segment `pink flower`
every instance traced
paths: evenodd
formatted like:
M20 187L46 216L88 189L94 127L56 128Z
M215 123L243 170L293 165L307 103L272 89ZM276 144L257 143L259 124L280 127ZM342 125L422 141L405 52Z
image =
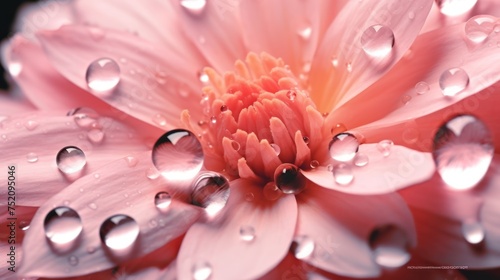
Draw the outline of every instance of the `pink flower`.
M140 279L318 279L338 277L437 278L462 275L452 270L420 270L424 266L478 269L499 267L498 186L498 142L499 132L496 110L500 64L498 18L491 16L468 17L485 12L500 16L500 6L492 0L469 5L455 15L452 1L431 1L286 1L185 0L175 1L88 1L48 2L25 12L18 25L20 32L3 47L3 60L22 93L20 98L3 97L0 147L3 160L9 167L2 193L2 201L15 200L15 208L2 213L2 225L25 228L1 238L1 247L16 254L13 263L3 262L2 273L7 277L14 275L8 268L14 267L19 276L59 278L87 275L95 280L123 276ZM43 25L33 21L46 15Z

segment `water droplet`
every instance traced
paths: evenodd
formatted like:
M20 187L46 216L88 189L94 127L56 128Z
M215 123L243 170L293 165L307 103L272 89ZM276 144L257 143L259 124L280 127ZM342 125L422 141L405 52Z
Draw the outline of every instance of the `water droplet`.
M128 167L134 167L138 164L139 160L136 157L132 156L128 156L124 158L127 163Z
M338 67L339 63L339 62L337 58L333 58L332 61L332 66L336 68Z
M99 41L103 39L104 38L106 33L105 32L104 30L98 27L92 26L87 28L90 35L95 41Z
M409 261L411 256L408 250L408 241L406 233L399 228L393 225L387 225L376 229L371 233L369 241L373 252L373 257L376 263L381 266L391 268L395 268L400 267Z
M294 101L296 99L297 95L295 91L291 90L289 90L286 95L289 100Z
M95 253L96 249L96 248L92 246L88 246L90 247L87 247L86 252L87 250L87 253L91 254Z
M78 257L77 257L73 255L71 256L69 256L68 259L68 263L73 266L74 266L78 265L79 261Z
M277 200L282 194L282 193L279 188L278 188L274 182L270 182L266 184L263 189L263 194L266 199L272 201Z
M189 13L196 16L201 15L205 8L207 0L180 0L180 5Z
M60 171L66 174L72 174L81 171L86 164L86 157L83 151L77 147L72 146L68 146L60 150L57 155L56 159L57 165Z
M231 141L232 148L236 151L239 151L241 147L241 144L240 146L239 142L232 140L234 141Z
M433 155L437 168L438 172L445 183L453 189L460 190L470 189L480 182L485 175L489 167L494 154L494 147L491 134L487 126L480 120L470 115L460 115L453 118L441 126L434 137L433 151Z
M157 179L160 175L160 174L156 168L152 167L146 170L146 178L147 176L150 180L154 180Z
M414 88L415 88L416 93L420 95L427 93L430 89L430 86L425 82L421 81L416 84Z
M89 88L94 91L100 93L108 93L114 89L118 84L120 80L120 70L119 66L113 59L107 58L100 58L90 63L87 69L86 74L86 81Z
M311 160L310 165L311 168L313 169L319 167L320 164L319 161L315 160Z
M292 164L288 163L283 163L276 168L274 175L274 181L276 185L283 193L288 194L297 194L303 191L306 185L306 181L304 177L301 173L298 167Z
M467 73L463 69L459 68L452 68L444 71L441 75L439 79L439 84L442 92L444 96L454 96L458 93L462 91L468 86L469 82L469 77Z
M28 230L30 227L30 222L28 221L20 221L19 224L19 228L24 231Z
M356 137L349 133L340 133L333 137L329 144L329 152L332 159L339 161L346 162L352 160L356 154L359 148L359 143Z
M81 127L88 128L86 127L91 127L92 125L96 123L96 121L99 117L99 116L96 111L90 108L83 107L79 107L71 110L67 113L67 116L73 116L76 124Z
M158 139L154 145L152 155L153 162L155 166L166 179L177 181L183 181L193 179L203 166L204 156L202 146L196 136L187 130L179 129L175 129L166 133Z
M377 145L377 149L381 152L384 157L388 157L390 155L393 144L394 145L393 141L389 140L381 140Z
M95 144L101 144L104 138L104 133L101 129L95 128L93 128L87 132L87 137L91 142Z
M100 174L98 173L96 173L93 175L95 179L99 179L100 178Z
M331 132L332 135L337 135L341 133L346 131L347 129L345 125L341 123L337 123L334 127L332 127L330 132Z
M154 123L160 126L166 126L167 124L167 120L165 116L161 114L156 114L155 116L154 114L153 121Z
M415 12L411 11L408 13L408 18L411 20L413 20L415 17L416 16Z
M208 75L203 71L199 71L201 72L198 72L198 77L199 81L203 83L204 84L205 84L209 83L210 79Z
M90 203L87 205L90 209L95 210L98 208L96 203L92 203L94 202Z
M25 122L24 125L26 129L31 131L35 129L38 125L38 122L31 120L29 120Z
M249 194L248 192L245 196L245 200L249 202L250 202L254 201L255 197L255 195L254 194L249 192Z
M37 154L30 152L32 153L28 153L26 157L28 162L33 163L37 162L38 161L38 157Z
M306 145L308 145L310 140L308 136L303 136L303 140Z
M213 117L210 117L210 123L212 124L216 124L217 122L217 118L215 116L211 116Z
M345 163L341 163L339 164L334 166L332 172L336 183L342 185L346 185L350 184L353 180L354 176L351 165Z
M369 160L368 156L362 153L358 153L354 159L353 164L359 167L367 166L366 165L368 164Z
M437 4L439 8L441 13L448 16L456 16L464 14L473 8L477 1L478 0L436 0L436 4Z
M409 103L411 101L412 97L409 95L403 95L401 98L402 103L405 105Z
M487 15L479 15L473 17L469 19L465 25L465 34L467 38L471 41L476 44L481 43L486 40L486 39L494 30L497 19L496 17Z
M154 202L157 209L162 212L167 210L170 205L172 201L172 199L171 195L167 192L160 192L155 195Z
M212 273L212 267L209 263L204 261L202 261L195 263L192 267L193 280L205 280L209 279Z
M395 41L393 32L390 28L380 24L376 24L369 27L364 31L360 39L363 50L369 55L373 57L384 57L388 55L392 50Z
M126 215L119 214L110 217L101 224L99 233L101 240L109 249L114 250L122 250L130 248L135 242L138 236L140 231L139 226L136 221L132 218Z
M77 212L68 207L62 206L53 209L49 212L45 218L44 222L44 226L45 234L48 240L54 244L63 245L68 244L74 241L80 234L83 228L82 223L80 217Z
M246 225L241 227L239 232L241 240L248 242L254 240L255 236L255 228L249 225Z
M281 151L280 147L276 144L272 143L274 144L270 144L270 145L274 150L276 154L276 156L279 156Z
M349 63L346 63L346 69L349 73L352 72L353 69L352 66L351 62L347 62Z
M225 105L221 105L220 110L222 112L224 112L228 110L228 107Z
M300 260L306 259L312 256L313 252L314 252L315 246L314 240L307 236L296 236L294 240L291 247L292 251L297 259L302 259Z
M298 35L304 40L308 40L311 36L312 32L312 28L309 26L303 28L298 31Z
M484 240L485 236L485 232L483 227L480 222L474 221L467 221L462 223L462 233L467 242L471 244L478 244L482 242Z
M202 172L195 181L193 186L193 190L191 196L193 204L204 208L207 213L209 217L213 217L219 213L223 209L226 204L230 194L229 182L225 177L220 174L213 172Z

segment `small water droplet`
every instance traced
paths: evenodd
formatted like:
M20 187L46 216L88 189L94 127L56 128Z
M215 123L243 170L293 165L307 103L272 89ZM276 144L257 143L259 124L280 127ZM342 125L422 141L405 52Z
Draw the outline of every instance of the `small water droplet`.
M30 152L32 153L28 153L26 157L28 162L33 163L37 162L38 161L38 157L37 154Z
M334 127L332 127L330 132L331 132L332 135L337 135L341 133L346 131L347 129L345 125L341 123L337 123Z
M430 86L425 82L421 81L416 84L414 88L417 94L421 95L426 93L430 90Z
M349 62L347 63L346 64L346 69L349 73L352 72L353 68L352 69L352 64L353 63Z
M488 36L493 32L497 19L496 17L487 15L479 15L471 18L466 22L465 27L465 33L467 38L472 42L477 44L485 41Z
M401 102L405 105L409 103L411 101L412 97L410 95L406 95L406 94L401 97Z
M312 28L310 26L306 26L298 31L298 35L304 40L306 40L310 39L312 32Z
M98 113L92 109L90 108L83 107L79 107L69 111L66 116L73 116L74 118L75 123L80 127L81 127L85 128L90 127L96 123L96 121L99 117Z
M358 153L354 159L353 164L359 167L367 166L366 165L368 164L369 160L368 156L362 153Z
M484 240L485 236L485 232L483 227L480 222L474 221L467 221L462 223L462 233L467 242L471 244L478 244L482 242Z
M167 210L170 205L172 201L172 199L171 195L167 192L160 192L155 195L154 202L157 209L162 212Z
M210 119L210 123L215 125L217 122L217 117L213 116L211 116Z
M100 174L98 173L96 173L93 175L95 179L99 179L100 178Z
M255 195L254 194L249 192L249 194L248 192L245 196L245 200L248 202L250 202L254 201L255 197Z
M35 129L38 125L38 122L37 122L33 120L29 120L25 122L24 125L26 129L31 131Z
M81 171L86 164L86 157L83 151L77 147L71 146L67 146L69 147L65 147L58 152L56 159L57 165L60 171L66 174L72 174Z
M282 191L278 188L274 182L270 182L266 184L263 189L263 194L266 199L270 201L274 201L278 199L282 194Z
M19 228L23 231L27 231L30 227L30 222L28 221L20 221L19 224Z
M236 151L239 151L241 147L241 144L240 146L239 142L232 140L234 141L231 141L232 148Z
M353 180L354 176L351 165L345 163L341 163L334 166L332 172L336 183L342 185L346 185L350 184Z
M207 213L209 217L214 217L223 209L226 204L230 194L229 181L223 176L215 172L202 172L195 181L193 186L193 190L191 196L193 204L204 208Z
M95 253L96 249L96 248L92 246L88 246L90 247L87 247L86 252L87 250L87 253L91 254Z
M335 68L337 68L339 64L339 62L337 58L333 58L331 62L332 62L332 66Z
M270 146L274 149L276 156L279 156L281 151L280 147L276 144L272 143L274 144L270 144Z
M303 136L303 139L304 143L308 145L310 140L308 136Z
M140 230L139 226L136 221L132 218L126 215L118 214L108 218L101 224L99 232L101 240L105 246L112 250L122 250L130 248L135 242L139 234Z
M408 241L406 233L399 228L393 225L388 225L377 228L370 235L369 243L373 251L373 257L376 263L381 266L391 268L395 268L400 267L409 261L411 256L408 250Z
M346 162L352 160L356 154L359 148L359 143L356 137L349 133L340 133L333 137L329 144L329 153L332 159L343 162Z
M296 236L294 240L291 247L292 251L297 259L304 260L302 259L307 259L312 256L315 248L315 243L313 239L307 236Z
M241 227L239 232L241 240L248 242L253 241L255 237L255 228L249 225L246 225Z
M319 161L315 160L311 160L310 165L311 168L314 169L318 167L319 167L320 164Z
M294 101L296 99L297 95L295 91L291 90L289 90L286 95L289 100Z
M384 157L388 157L390 155L393 144L394 145L393 141L389 140L381 140L377 145L377 149L381 152Z
M415 12L411 11L408 13L408 18L411 20L413 20L415 17L416 16Z
M204 0L180 0L180 4L184 9L186 11L190 14L193 15L198 16L202 14L204 10L207 3L206 2L208 1Z
M128 167L134 167L138 164L139 160L136 157L132 156L128 156L124 158L127 163Z
M80 217L77 212L70 208L65 206L61 206L53 209L49 212L45 218L44 223L44 228L45 234L48 240L54 244L61 245L68 244L76 240L76 239L80 234L83 228L82 223Z
M205 280L209 279L212 274L212 267L208 262L204 261L200 261L195 263L192 267L192 271L193 279L196 280Z
M494 154L494 147L491 133L488 128L482 121L471 115L460 115L451 119L441 126L434 137L433 150L433 155L438 172L445 183L454 190L464 190L472 188L480 182L487 172Z
M395 42L394 35L393 31L388 27L380 24L376 24L369 27L364 31L360 39L362 47L365 53L373 57L385 57L391 52Z
M146 170L146 178L147 176L150 180L154 180L157 179L160 175L160 174L156 168L151 167Z
M157 220L153 219L151 219L148 224L149 224L149 227L151 228L155 228L159 225L158 224Z
M100 93L108 93L116 87L120 81L120 68L118 64L112 59L108 58L100 58L90 63L87 69L86 74L86 81L89 88L94 91Z
M93 203L90 203L87 205L90 209L95 210L97 210L98 207L97 204L92 202Z
M101 129L95 128L91 129L87 132L87 137L92 143L97 144L103 143L102 142L104 138L104 133Z
M167 120L165 116L161 114L155 114L153 118L153 122L156 124L160 126L166 126L167 124Z
M96 40L94 41L99 41L103 39L104 38L106 33L105 32L104 30L98 27L92 26L90 27L88 27L88 31L92 39Z
M69 256L68 259L68 263L73 266L74 266L78 265L79 261L78 257L77 257L73 255L71 256Z
M463 69L459 68L451 68L444 71L441 75L439 79L439 84L442 92L444 96L454 96L458 93L462 91L468 86L469 82L469 77L467 73Z
M17 77L22 72L23 66L21 58L19 54L13 49L9 54L9 58L7 62L8 63L7 68L8 66L8 70L12 77Z
M225 105L221 105L220 110L222 112L224 112L228 110L228 107Z
M442 14L449 16L456 16L464 14L469 11L473 8L477 1L478 0L436 0L436 3Z
M203 83L204 84L210 83L209 82L210 80L208 75L203 71L199 71L201 72L198 72L198 77L199 81Z
M289 163L283 163L276 168L274 175L274 181L276 185L283 193L288 194L297 194L303 191L306 185L306 181L304 177L297 166Z
M179 129L175 129L166 133L158 139L154 145L152 155L153 162L155 166L166 179L177 181L182 181L189 180L195 177L202 168L204 160L204 156L202 146L196 136L187 130Z

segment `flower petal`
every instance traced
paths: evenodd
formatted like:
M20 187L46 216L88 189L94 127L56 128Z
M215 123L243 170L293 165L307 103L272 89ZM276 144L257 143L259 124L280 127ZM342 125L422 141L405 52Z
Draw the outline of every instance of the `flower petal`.
M299 212L299 217L296 235L311 238L315 244L312 256L304 258L303 261L325 270L336 274L354 277L371 277L378 276L381 272L380 267L375 263L369 243L369 238L373 230L381 226L394 225L405 232L409 247L416 246L416 239L414 226L410 211L399 195L393 194L366 196L360 196L342 193L318 187L313 184L309 184L306 189L298 198Z
M88 66L94 61L103 57L113 59L120 67L120 82L111 94L93 93L98 97L118 109L145 122L164 129L181 125L180 118L182 110L189 108L192 117L195 121L201 119L202 113L198 103L193 103L193 98L197 98L201 85L197 78L196 71L192 65L186 64L183 58L167 50L159 49L152 44L130 34L107 30L103 38L96 39L92 38L91 28L80 26L66 26L56 31L47 31L40 33L39 38L53 65L68 79L83 89L89 89L85 77Z
M0 91L0 121L8 116L8 115L17 114L23 113L36 110L34 106L28 102L24 100L18 100L13 98L6 93L4 93Z
M48 113L34 112L23 115L19 115L5 120L1 123L0 132L1 136L0 143L0 150L2 150L2 161L8 164L16 166L16 173L17 191L23 194L17 197L16 205L39 206L48 198L60 191L80 174L66 175L58 169L56 159L58 152L66 146L75 146L81 149L86 157L86 164L81 172L85 174L93 172L105 164L117 159L127 156L132 152L144 151L147 147L135 135L133 130L119 122L109 118L101 117L96 119L97 128L89 127L81 127L77 125L73 116L65 116L65 112L56 112ZM2 179L2 184L7 185L7 176ZM1 189L1 194L6 194L7 189Z
M54 196L41 206L34 218L23 243L24 247L31 249L25 251L19 274L26 276L55 277L83 275L113 267L127 259L144 255L155 250L185 232L188 227L197 219L200 213L198 208L178 201L174 198L166 213L160 211L155 207L154 200L156 193L168 190L167 182L161 177L151 181L145 177L148 169L153 167L149 151L134 156L137 160L136 165L131 167L127 161L122 159L111 163L98 170L100 175L96 180L95 173L81 178ZM46 238L44 228L44 220L46 216L54 207L63 205L71 208L79 214L82 223L83 229L74 247L61 251ZM106 218L118 214L128 215L136 221L140 229L139 239L134 244L129 255L116 255L112 249L105 248L99 237L100 226ZM78 265L74 266L67 259L72 256L78 258ZM87 252L91 247L93 253Z
M334 175L325 166L308 171L301 171L307 178L320 186L346 193L359 194L380 194L393 192L399 189L407 187L430 178L434 172L435 166L431 154L408 149L402 146L393 146L389 156L385 157L378 148L378 144L364 144L359 147L358 155L363 154L368 157L368 165L360 167L352 164L353 181L346 185L336 183Z
M327 31L315 55L311 70L310 78L312 89L312 97L320 107L320 111L327 112L338 107L351 99L379 79L401 58L417 36L425 20L433 2L429 0L416 2L409 0L399 1L386 0L382 1L349 1ZM394 37L393 47L390 53L383 57L372 57L363 51L361 43L361 37L366 29L374 25L382 25L392 30ZM346 22L350 27L346 29ZM411 12L413 17L409 16Z
M207 261L212 270L211 278L216 279L239 279L243 278L254 279L262 275L276 266L287 253L292 239L297 217L296 203L293 195L285 196L277 201L269 201L264 198L261 187L249 181L239 179L231 182L231 195L224 211L225 216L212 222L195 224L188 231L182 244L178 259L178 279L192 279L193 266ZM252 229L255 235L253 239L248 241L243 240L240 232L248 231L247 239L251 239ZM247 198L249 193L254 194L254 199L249 202Z

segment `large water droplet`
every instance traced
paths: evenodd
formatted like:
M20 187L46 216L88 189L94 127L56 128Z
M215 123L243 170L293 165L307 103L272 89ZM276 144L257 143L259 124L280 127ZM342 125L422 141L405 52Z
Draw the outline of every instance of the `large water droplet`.
M44 222L44 226L45 234L48 240L54 244L61 245L69 244L75 240L80 234L83 228L82 223L80 217L77 212L68 207L62 206L61 207L57 207L50 211L45 218Z
M359 147L359 143L356 137L349 133L340 133L333 137L329 144L329 152L331 157L335 160L345 162L349 161L353 159L357 152Z
M394 35L393 31L388 27L380 24L376 24L369 27L364 31L360 39L363 50L369 55L373 57L384 57L391 52L395 42Z
M354 176L351 165L350 165L346 163L341 163L333 167L332 172L336 183L342 185L346 185L350 184L353 180Z
M193 15L200 15L204 10L207 3L207 1L205 0L180 0L180 5L189 13Z
M456 16L461 15L467 12L473 8L477 1L478 0L436 0L436 4L437 4L442 14L449 16Z
M474 221L467 221L463 223L462 224L462 233L467 242L471 244L478 244L480 243L484 240L485 236L485 232L483 227L480 222Z
M371 233L369 241L373 251L373 256L376 263L381 266L391 268L399 267L408 262L411 256L408 250L409 245L406 233L401 229L393 225L388 225L376 229Z
M312 256L313 252L314 252L315 246L314 240L307 236L296 236L294 240L291 247L292 251L297 259L306 259Z
M484 41L494 30L497 19L496 17L487 15L479 15L473 17L469 19L465 25L465 34L468 39L474 43L480 43Z
M200 261L195 263L192 267L192 275L194 280L205 280L209 279L212 274L212 267L208 262L204 261Z
M299 193L303 191L306 185L306 181L304 177L301 173L298 167L289 163L285 163L278 166L275 171L274 176L274 181L276 185L283 193L288 194L295 194Z
M78 172L82 170L86 163L86 157L83 151L77 147L72 146L68 146L60 150L57 155L56 159L57 165L60 171L66 174L72 174Z
M154 145L152 155L153 163L163 176L169 180L180 181L190 180L196 176L203 166L204 156L202 146L196 136L187 130L179 129L175 129L166 133L158 139Z
M108 93L114 89L118 84L120 80L120 70L119 66L113 59L107 58L100 58L90 63L87 69L86 74L86 80L88 87L92 90L96 92L103 93Z
M193 187L192 196L191 194L193 204L205 208L206 211L209 217L213 217L219 213L223 209L226 204L230 194L229 182L225 177L220 174L213 172L202 172L195 181Z
M483 122L471 115L460 115L453 118L441 126L434 137L433 156L439 173L444 182L453 189L459 190L470 189L480 182L485 175L488 169L494 153L494 147L491 134L488 128Z
M454 96L458 93L462 91L468 86L469 82L469 77L467 73L463 69L459 68L451 68L444 71L441 75L439 79L439 84L443 95L448 96Z
M101 224L99 233L101 240L109 249L116 250L124 250L129 248L133 245L136 240L138 236L140 231L139 226L136 221L132 218L126 215L119 214L110 217Z
M254 227L249 225L246 225L241 227L239 232L241 240L248 242L254 240L255 236L255 231Z
M167 210L170 205L172 201L172 199L171 195L167 192L160 192L155 195L154 202L157 209L163 212Z

